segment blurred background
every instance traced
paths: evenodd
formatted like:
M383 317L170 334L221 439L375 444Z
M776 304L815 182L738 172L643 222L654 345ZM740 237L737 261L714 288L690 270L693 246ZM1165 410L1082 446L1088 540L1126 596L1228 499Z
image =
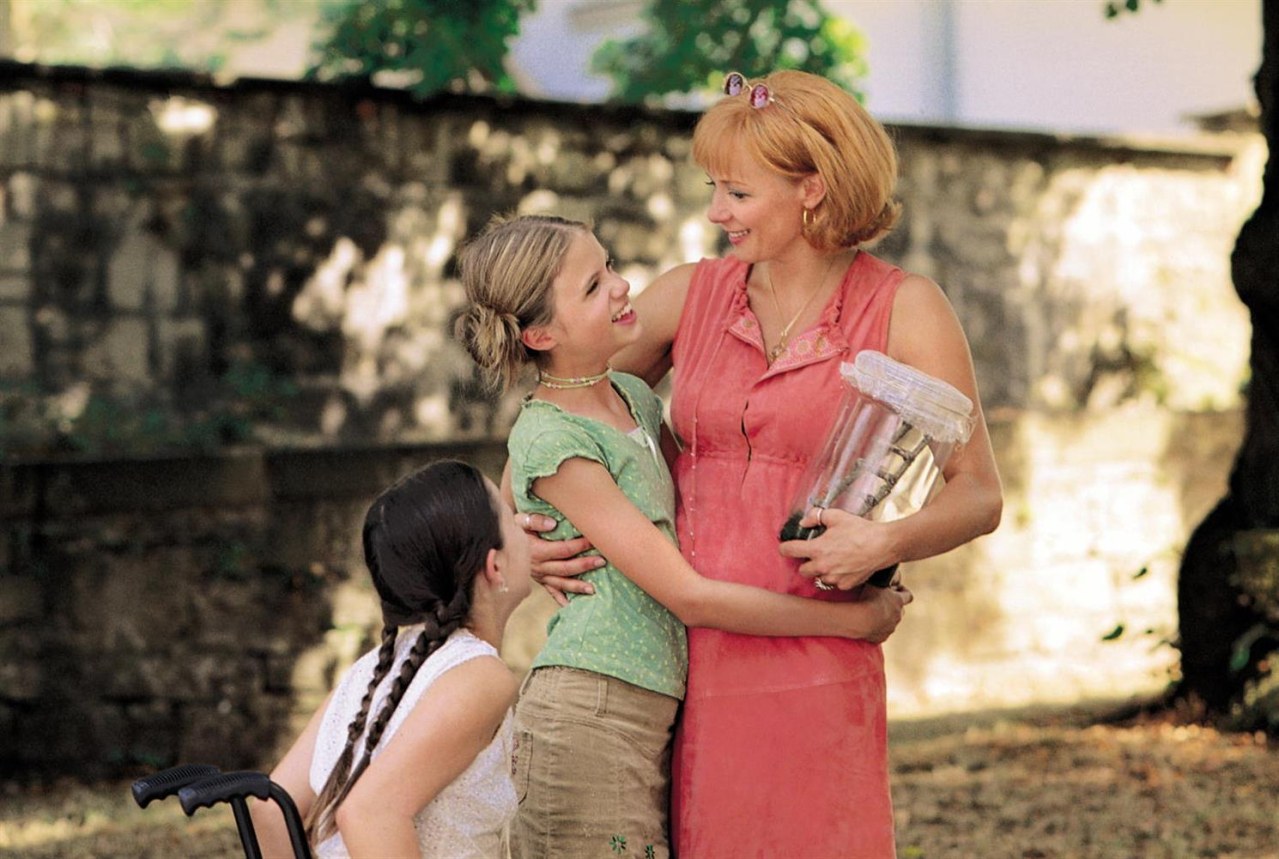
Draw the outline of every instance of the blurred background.
M868 108L884 121L1045 130L1053 132L1194 134L1202 117L1245 110L1256 104L1250 81L1258 66L1261 37L1260 0L1237 0L1146 3L1147 15L1111 14L1104 0L1031 0L826 0L821 4L791 4L795 10L827 15L850 47L839 60L850 67ZM131 0L6 0L0 15L4 54L22 62L144 68L177 67L212 72L220 81L244 77L300 79L311 69L335 19L352 5L344 0ZM532 98L589 103L605 101L619 90L608 73L591 63L603 43L645 34L649 0L543 0L505 3L520 14L508 37L503 65L514 91ZM710 3L727 11L742 8L748 23L754 11L782 8L787 4ZM378 5L426 14L449 5L392 1ZM694 3L685 17L699 24L707 5ZM376 78L390 83L389 67Z
M836 78L887 123L901 153L902 224L871 251L940 283L969 336L1007 496L997 533L905 572L918 601L887 647L890 715L898 727L958 717L1100 706L1169 707L1196 719L1262 735L1279 723L1279 690L1268 657L1279 641L1279 501L1272 497L1273 380L1258 384L1273 347L1256 314L1273 289L1275 238L1239 239L1263 196L1268 141L1253 82L1278 5L1260 0L721 0L377 0L0 0L0 768L26 785L57 777L118 778L182 761L268 767L344 666L370 644L379 619L360 564L358 523L371 496L402 473L435 456L461 456L499 474L517 398L486 395L450 327L461 301L455 250L496 211L548 211L592 221L637 291L669 266L722 252L719 233L706 221L704 176L688 157L692 126L726 72L802 68ZM551 602L537 593L516 616L503 656L522 672L540 645Z

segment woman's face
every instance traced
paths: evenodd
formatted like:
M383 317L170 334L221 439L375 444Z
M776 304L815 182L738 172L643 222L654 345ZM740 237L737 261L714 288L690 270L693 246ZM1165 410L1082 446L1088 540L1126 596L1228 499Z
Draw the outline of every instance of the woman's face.
M724 172L711 171L708 175L713 192L707 214L710 221L725 230L732 248L732 254L744 262L753 263L783 256L795 241L804 241L801 231L803 204L803 190L800 182L786 178L746 157L736 159Z
M603 363L621 348L635 341L639 335L639 323L629 301L629 283L613 270L611 259L594 235L584 231L574 238L566 254L562 268L552 287L553 319L547 328L556 338L555 355L573 365L589 365L594 362Z

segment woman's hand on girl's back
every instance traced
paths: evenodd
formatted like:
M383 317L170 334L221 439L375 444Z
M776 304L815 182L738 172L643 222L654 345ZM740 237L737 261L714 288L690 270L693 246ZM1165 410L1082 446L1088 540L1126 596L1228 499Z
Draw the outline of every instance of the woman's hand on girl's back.
M531 559L531 577L543 586L559 605L567 604L567 593L594 594L593 585L576 577L605 565L605 559L598 555L582 555L593 547L585 537L559 541L544 539L541 535L554 529L557 524L554 519L540 514L519 514L516 521L523 528L529 540Z
M541 535L555 529L558 523L551 517L534 513L519 513L516 520L525 533L529 541L532 579L546 589L558 605L567 605L567 593L594 594L594 587L576 577L605 565L605 559L598 555L584 555L593 545L584 537L561 541L546 540ZM511 468L509 459L504 468L500 484L500 495L511 508L515 508L511 486Z

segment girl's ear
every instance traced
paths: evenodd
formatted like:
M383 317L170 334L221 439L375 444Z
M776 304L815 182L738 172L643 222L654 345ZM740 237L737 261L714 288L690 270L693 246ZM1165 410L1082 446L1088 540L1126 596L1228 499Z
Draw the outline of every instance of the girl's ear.
M527 348L536 351L548 351L555 346L557 342L554 336L546 326L531 326L521 331L521 340Z
M491 587L496 588L500 588L505 586L502 573L502 559L497 549L490 549L486 555L485 564L481 574Z
M801 201L804 207L810 209L816 208L824 200L827 190L824 180L818 173L811 173L800 180Z

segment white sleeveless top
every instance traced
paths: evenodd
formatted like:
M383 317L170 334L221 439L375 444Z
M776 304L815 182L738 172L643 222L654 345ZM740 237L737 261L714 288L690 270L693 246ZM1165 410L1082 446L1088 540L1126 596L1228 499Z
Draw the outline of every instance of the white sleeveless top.
M512 742L512 718L509 709L493 741L480 752L472 764L413 818L423 859L489 859L506 855L508 826L517 809L517 799L510 773ZM312 789L318 794L346 744L348 726L358 711L377 662L376 648L360 658L342 678L326 710L316 743L309 776ZM473 658L488 656L499 658L496 649L464 629L455 633L421 666L393 714L372 757L376 760L429 686L446 671ZM371 721L382 706L392 683L423 627L417 625L401 629L396 645L395 665L377 688L369 713ZM338 832L317 846L316 859L335 859L350 855ZM363 737L356 743L354 761L358 762L364 746Z

